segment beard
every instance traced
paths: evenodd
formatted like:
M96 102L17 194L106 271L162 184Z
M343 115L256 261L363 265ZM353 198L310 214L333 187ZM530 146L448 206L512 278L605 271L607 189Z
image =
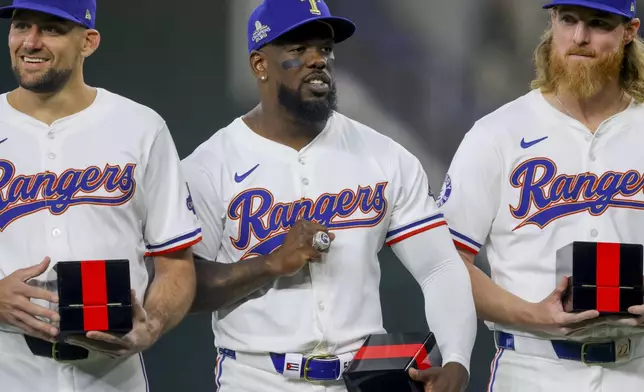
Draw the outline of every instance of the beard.
M278 92L278 102L297 120L304 123L317 123L326 122L334 110L337 110L337 93L335 83L331 83L329 91L323 99L307 100L304 99L302 89L305 84L301 84L298 90L293 90L282 84L280 84Z
M559 56L552 48L550 54L550 60L548 66L548 72L556 89L563 88L579 99L585 99L594 96L602 90L609 82L618 78L622 67L624 56L624 45L620 45L619 49L613 52L603 54L597 57L595 52L589 49L579 48L575 48L568 50L564 56ZM593 58L582 60L567 60L568 55L580 55L593 56Z
M37 93L52 93L60 91L68 82L70 80L72 73L72 69L48 69L43 75L36 79L27 81L25 77L24 79L16 65L13 69L14 76L18 82L19 86L27 90Z

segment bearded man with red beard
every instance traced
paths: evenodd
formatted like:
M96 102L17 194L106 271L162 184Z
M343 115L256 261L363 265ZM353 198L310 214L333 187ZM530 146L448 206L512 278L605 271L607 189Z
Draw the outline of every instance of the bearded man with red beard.
M644 310L641 287L633 286L633 300L627 303L620 279L620 263L636 266L627 275L642 286L642 247L644 243L644 111L644 46L637 34L641 21L635 17L636 0L555 0L543 7L551 12L550 24L535 51L536 76L529 92L480 119L464 137L450 165L437 202L470 273L477 314L493 332L497 352L492 361L488 390L498 392L577 392L641 390L644 385ZM570 249L575 241L590 250L583 259L575 255L595 277L595 287L581 287L597 294L586 296L590 303L571 308L568 295L571 272L561 268L571 264ZM475 255L484 250L492 272L489 277L475 265ZM630 246L640 253L628 257L623 250ZM608 264L606 272L598 266Z

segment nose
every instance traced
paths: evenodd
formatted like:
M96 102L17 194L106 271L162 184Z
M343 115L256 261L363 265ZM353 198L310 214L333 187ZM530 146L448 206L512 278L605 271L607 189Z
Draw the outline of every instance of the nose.
M329 59L327 54L321 52L320 50L316 49L312 50L308 60L308 67L316 69L326 69Z
M585 22L579 22L576 26L573 38L574 42L579 46L581 46L585 45L589 43L589 29Z
M25 35L25 38L23 42L23 47L29 51L39 51L42 47L42 41L39 26L33 25L28 31Z

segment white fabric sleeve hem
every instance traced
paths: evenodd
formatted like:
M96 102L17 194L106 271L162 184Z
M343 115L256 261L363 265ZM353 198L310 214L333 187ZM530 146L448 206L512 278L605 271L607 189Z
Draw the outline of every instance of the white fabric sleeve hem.
M458 363L462 365L467 369L469 375L470 371L470 361L469 359L459 355L455 354L454 354L447 358L442 358L442 366L443 366L448 363Z
M469 274L453 243L447 226L441 226L408 238L392 246L393 251L420 285L424 296L426 317L429 328L434 334L443 360L451 361L458 360L469 372L471 356L477 332L477 319Z

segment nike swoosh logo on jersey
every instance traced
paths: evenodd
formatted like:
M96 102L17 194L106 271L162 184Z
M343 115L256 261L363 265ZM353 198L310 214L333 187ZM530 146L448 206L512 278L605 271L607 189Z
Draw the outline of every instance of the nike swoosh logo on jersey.
M548 136L528 142L526 142L524 138L522 138L521 143L521 147L524 149L526 149L548 138Z
M6 141L8 138L6 138L2 140L1 139L0 144Z
M259 165L258 163L257 165L245 173L241 175L237 175L239 174L235 173L235 178L234 178L237 183L240 183L254 171Z

